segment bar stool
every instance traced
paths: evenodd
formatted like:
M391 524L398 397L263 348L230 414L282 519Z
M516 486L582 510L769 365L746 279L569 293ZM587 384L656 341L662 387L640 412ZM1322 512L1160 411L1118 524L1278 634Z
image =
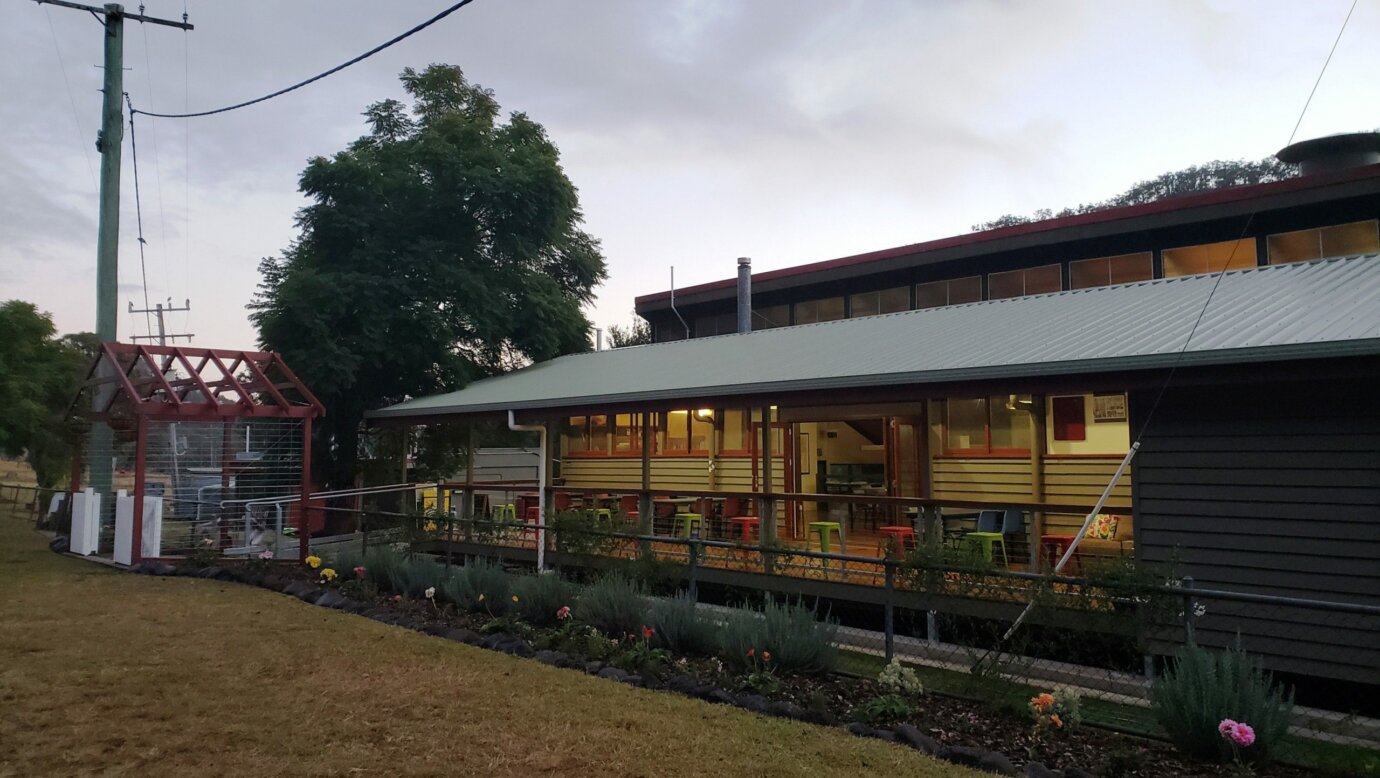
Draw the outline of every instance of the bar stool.
M495 521L501 521L508 520L514 522L518 519L515 505L511 504L500 504L494 506L494 510L493 517Z
M702 515L697 513L678 513L674 516L676 523L677 535L684 538L690 538L692 535L692 527L694 532L698 532L702 522Z
M882 526L878 528L880 536L877 546L878 556L882 556L884 552L889 553L892 548L904 551L908 548L917 548L917 542L915 530L908 526Z
M989 563L993 562L994 552L994 546L1000 546L1004 566L1009 565L1003 534L999 532L969 532L962 537L962 544L967 551L972 554L980 553L985 561Z
M536 523L540 521L541 516L540 507L537 505L527 506L525 513L525 517L528 522Z
M729 523L735 526L738 530L742 544L748 544L751 540L751 535L755 530L760 538L760 519L757 517L738 517L729 519Z
M810 534L818 534L820 551L824 553L830 553L831 547L829 532L838 533L841 549L847 551L841 525L839 522L824 521L810 522L807 526Z

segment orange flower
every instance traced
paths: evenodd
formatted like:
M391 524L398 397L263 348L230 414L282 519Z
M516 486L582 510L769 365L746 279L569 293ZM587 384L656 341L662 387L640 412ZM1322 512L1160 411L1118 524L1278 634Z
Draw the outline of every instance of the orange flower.
M751 658L755 656L755 648L749 648L746 654L747 657Z
M761 656L763 663L771 663L771 655L769 651L764 651Z
M1038 711L1043 711L1049 708L1054 702L1053 694L1043 693L1031 699L1031 705Z
M1058 714L1051 714L1050 719L1051 723L1057 728L1062 728L1062 722Z
M642 634L644 639L649 639L655 634L654 629L644 625L642 628Z

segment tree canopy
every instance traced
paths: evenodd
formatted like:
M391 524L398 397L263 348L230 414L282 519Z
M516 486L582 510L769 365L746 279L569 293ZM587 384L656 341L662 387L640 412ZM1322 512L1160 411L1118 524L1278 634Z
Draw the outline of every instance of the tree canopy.
M638 345L644 345L652 343L652 333L650 323L640 317L634 319L627 327L615 323L609 327L610 348L619 348Z
M326 405L327 415L318 428L316 455L329 484L348 483L353 477L358 430L365 410L417 396L458 389L470 381L527 363L588 349L591 325L581 309L607 274L598 242L583 230L577 190L561 168L558 151L541 125L517 111L501 122L494 93L468 81L457 66L432 65L422 71L406 68L400 78L412 105L388 98L364 110L368 133L334 156L309 160L299 187L313 202L298 213L299 237L279 256L262 260L260 289L250 306L262 346L278 351Z
M975 232L1054 218L1058 218L1123 206L1142 204L1213 189L1278 181L1298 175L1296 166L1284 163L1272 156L1257 161L1235 160L1217 160L1162 174L1152 179L1138 183L1119 195L1104 201L1063 208L1056 212L1049 209L1040 209L1030 216L1007 214L994 220L973 225L971 229Z
M95 335L86 333L57 337L51 317L26 301L10 300L0 305L0 409L0 452L11 457L24 456L36 474L39 486L49 488L57 484L70 470L72 443L65 414L77 392L96 347Z

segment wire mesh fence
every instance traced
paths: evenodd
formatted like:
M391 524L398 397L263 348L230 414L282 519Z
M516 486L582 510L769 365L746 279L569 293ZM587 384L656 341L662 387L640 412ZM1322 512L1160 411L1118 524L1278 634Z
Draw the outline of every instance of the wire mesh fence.
M518 568L542 564L574 580L592 580L613 570L642 582L650 592L688 597L703 608L729 608L769 597L804 604L838 624L835 638L844 670L874 676L893 658L920 671L928 689L1023 706L1033 695L1057 688L1082 696L1093 719L1111 728L1161 735L1151 704L1155 683L1189 640L1211 649L1242 648L1295 693L1291 733L1309 741L1380 750L1380 710L1373 695L1356 693L1359 688L1380 689L1380 606L1276 597L1203 588L1125 559L1082 565L1078 577L1021 571L925 547L884 549L879 556L850 555L742 540L703 539L674 532L646 534L637 518L614 508L598 513L585 509L559 510L540 523L497 493L486 501L489 510L464 511L463 502L417 500L418 508L409 512L366 511L369 540L357 534L335 549L390 545L432 555L447 568L484 558Z

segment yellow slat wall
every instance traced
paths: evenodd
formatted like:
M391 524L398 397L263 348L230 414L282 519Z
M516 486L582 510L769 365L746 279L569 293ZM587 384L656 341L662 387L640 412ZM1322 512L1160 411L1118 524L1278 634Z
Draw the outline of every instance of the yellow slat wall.
M1028 502L1031 498L1031 471L1029 458L985 458L936 458L932 465L933 495L936 499L970 500L999 502L1004 499Z
M566 458L562 464L562 474L566 487L603 487L637 489L641 483L641 460L637 458ZM654 457L652 461L652 489L665 489L710 490L708 460L704 457ZM752 461L745 457L730 457L716 459L714 489L729 491L736 489L750 491L752 486ZM773 482L777 491L784 490L784 476L780 460L776 460L773 470Z
M1045 502L1092 506L1105 488L1121 461L1121 456L1045 459ZM1132 486L1129 468L1113 490L1106 504L1105 512L1130 514ZM1085 517L1081 515L1051 515L1046 516L1046 531L1050 533L1072 533L1079 529Z
M716 469L716 489L728 491L738 489L749 491L752 487L753 459L746 457L724 457L717 460ZM785 491L784 459L773 458L773 483L775 491Z

